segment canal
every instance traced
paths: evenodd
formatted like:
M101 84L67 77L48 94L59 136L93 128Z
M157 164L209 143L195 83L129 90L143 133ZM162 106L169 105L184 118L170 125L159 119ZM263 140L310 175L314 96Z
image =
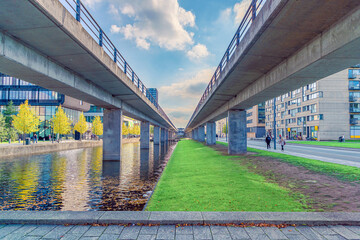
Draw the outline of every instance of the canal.
M141 211L149 198L175 145L150 145L150 149L140 149L139 142L135 143L126 143L122 145L121 161L112 162L102 161L102 147L78 149L31 156L0 159L0 210L27 210L92 211L100 210L111 211Z

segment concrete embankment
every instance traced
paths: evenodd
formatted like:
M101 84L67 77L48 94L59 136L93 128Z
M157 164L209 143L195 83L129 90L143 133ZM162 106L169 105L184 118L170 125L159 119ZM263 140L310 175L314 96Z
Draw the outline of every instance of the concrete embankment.
M43 153L68 150L72 149L85 148L93 147L102 146L102 141L86 140L82 141L66 141L58 143L56 142L53 143L47 142L28 145L9 145L0 147L0 157L9 157L27 155L39 154Z

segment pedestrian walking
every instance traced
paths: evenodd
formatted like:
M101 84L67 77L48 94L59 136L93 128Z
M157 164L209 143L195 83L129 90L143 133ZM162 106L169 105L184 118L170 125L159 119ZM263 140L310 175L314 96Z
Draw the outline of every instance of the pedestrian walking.
M37 143L38 141L37 134L35 132L34 137L34 143Z
M280 138L279 143L281 146L281 151L284 151L284 147L286 144L285 139L284 138Z
M267 149L270 149L271 148L270 144L271 142L271 138L268 134L265 139L265 141L267 145Z

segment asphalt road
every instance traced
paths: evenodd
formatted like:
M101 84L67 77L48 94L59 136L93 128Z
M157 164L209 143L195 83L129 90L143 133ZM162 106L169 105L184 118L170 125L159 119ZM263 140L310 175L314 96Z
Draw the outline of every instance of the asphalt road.
M292 144L288 142L285 146L285 151L283 152L280 150L281 148L279 144L277 144L277 148L275 151L273 148L273 141L270 146L272 147L269 151L281 153L307 158L346 165L351 166L360 167L360 149L350 149L331 147L318 146L310 145ZM255 148L263 150L267 150L265 141L252 140L248 140L248 147ZM219 138L218 141L226 142L225 138Z

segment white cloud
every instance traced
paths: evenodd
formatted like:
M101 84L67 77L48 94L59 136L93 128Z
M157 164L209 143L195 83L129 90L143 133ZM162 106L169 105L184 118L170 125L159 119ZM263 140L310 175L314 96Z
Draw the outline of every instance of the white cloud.
M119 15L119 10L112 4L110 4L109 9L109 13L110 13L116 16Z
M191 59L195 59L196 60L198 59L207 57L210 54L206 46L202 44L198 44L194 46L193 47L193 48L187 52L187 56Z
M82 4L83 3L85 7L90 7L90 8L94 7L95 4L98 3L102 2L104 0L82 0Z
M159 88L159 94L160 104L164 109L175 125L177 127L185 127L199 101L215 70L215 68L209 68L198 71L191 77L181 79L177 82L171 84L167 86L163 86Z
M248 10L249 6L250 6L251 0L243 0L239 3L236 3L233 8L233 10L235 14L235 23L239 25L245 15L247 10Z
M143 0L113 0L113 4L119 9L121 13L133 19L135 23L122 26L113 25L111 28L111 32L116 33L122 33L126 39L130 39L134 40L139 48L149 49L151 44L159 46L168 50L184 50L189 45L193 45L193 33L187 31L184 27L195 27L195 16L191 11L187 11L179 6L178 0L153 0L144 2Z

